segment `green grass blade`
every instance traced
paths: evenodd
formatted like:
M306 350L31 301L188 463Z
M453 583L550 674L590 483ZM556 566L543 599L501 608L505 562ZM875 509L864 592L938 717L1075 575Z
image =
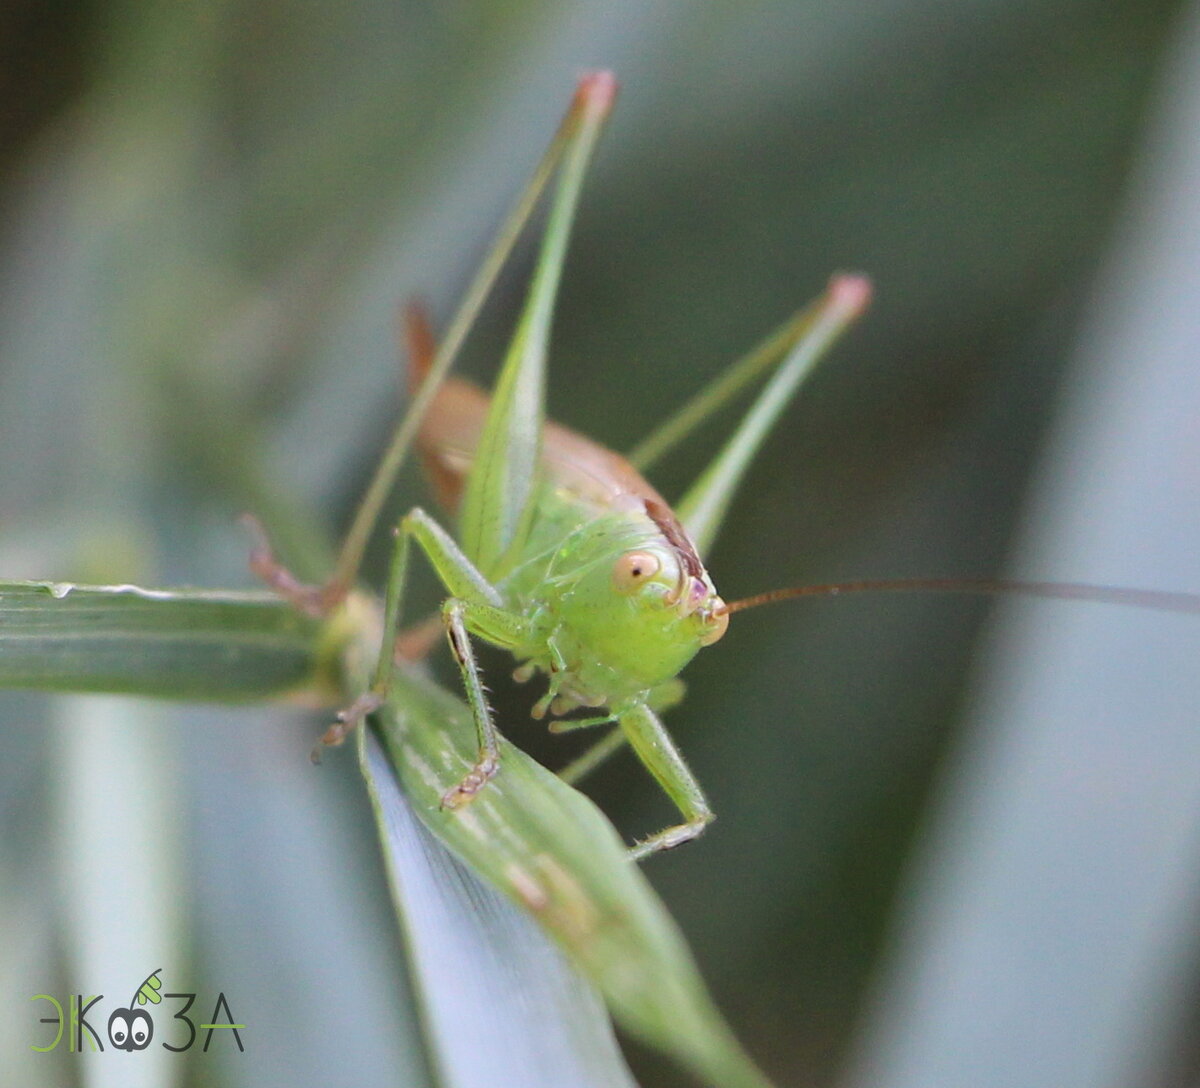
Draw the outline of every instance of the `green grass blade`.
M535 488L543 418L546 360L551 322L571 228L586 169L601 128L610 111L616 88L611 74L601 72L582 80L569 116L576 120L542 240L527 299L494 390L492 404L469 478L463 505L460 536L465 553L488 578L502 572L506 553L519 539L530 514Z
M362 731L359 752L384 848L393 895L406 937L411 978L419 996L431 1063L443 1088L559 1088L563 1085L586 1085L590 1088L635 1088L601 1000L531 920L464 866L430 834L399 787L387 757L374 734Z
M766 386L724 448L691 487L675 510L702 555L708 551L720 527L729 503L747 467L795 392L836 340L863 311L869 301L870 287L864 278L853 276L837 276L815 306L813 317L804 334Z
M500 775L468 805L454 810L441 809L440 796L472 766L477 754L474 725L466 705L431 683L397 673L390 699L378 714L379 733L406 797L423 823L471 869L529 915L603 997L614 1019L631 1034L668 1054L708 1084L732 1088L764 1088L768 1082L741 1049L708 996L682 936L610 824L592 802L509 743L502 743Z
M332 679L327 662L336 649L326 629L276 597L257 592L146 589L128 585L96 586L43 582L0 582L0 688L37 688L49 691L126 693L181 699L238 702L303 693L329 693ZM321 643L329 639L328 655Z

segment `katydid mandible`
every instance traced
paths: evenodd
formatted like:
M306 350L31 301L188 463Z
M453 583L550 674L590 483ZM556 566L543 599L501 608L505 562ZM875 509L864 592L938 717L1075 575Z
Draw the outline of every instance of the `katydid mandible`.
M476 725L480 756L464 775L446 785L441 804L451 810L467 805L500 770L498 735L470 640L479 638L513 653L520 682L545 674L549 687L533 709L556 732L609 724L616 728L562 773L573 782L627 742L680 811L683 821L639 842L631 852L637 858L694 839L714 817L702 791L658 717L684 694L678 675L699 650L724 636L731 613L771 601L860 590L941 590L1079 598L1198 612L1200 601L1188 595L1063 584L939 579L893 580L783 589L726 605L702 562L750 459L806 376L868 304L871 286L862 275L836 275L823 295L704 389L626 458L543 418L545 364L554 302L584 172L616 91L611 75L601 72L584 77L554 141L509 215L436 350L422 315L410 310L408 335L412 401L352 523L332 578L324 587L303 587L274 560L263 537L252 555L252 567L282 593L310 612L326 612L345 598L357 575L362 553L405 456L415 440L442 507L458 520L458 540L420 507L401 519L385 597L384 636L370 689L340 714L321 742L334 745L387 697L412 545L417 544L448 593L440 613ZM557 172L558 178L529 292L492 396L446 372L543 189ZM763 389L724 447L673 510L640 473L757 378L770 374ZM561 718L580 709L597 711L584 717Z

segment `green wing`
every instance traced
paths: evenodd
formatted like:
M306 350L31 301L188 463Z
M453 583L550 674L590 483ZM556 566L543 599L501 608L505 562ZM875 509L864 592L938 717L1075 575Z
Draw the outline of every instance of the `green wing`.
M583 177L601 127L609 111L615 89L610 76L602 73L581 85L582 100L577 127L561 171L527 299L493 394L491 407L471 471L461 512L460 539L464 552L487 578L496 579L511 565L522 544L533 513L544 410L546 356L553 309Z

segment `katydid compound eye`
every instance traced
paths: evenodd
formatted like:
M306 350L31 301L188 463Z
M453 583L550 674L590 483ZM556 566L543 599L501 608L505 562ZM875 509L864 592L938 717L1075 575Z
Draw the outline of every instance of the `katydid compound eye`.
M655 575L661 568L661 562L657 556L649 552L634 551L622 554L614 564L612 576L613 585L621 593L631 593Z

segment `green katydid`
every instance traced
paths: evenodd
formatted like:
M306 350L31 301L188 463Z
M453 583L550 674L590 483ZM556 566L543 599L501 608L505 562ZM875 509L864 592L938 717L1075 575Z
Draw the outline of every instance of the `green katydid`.
M412 543L423 552L449 595L440 612L478 730L479 758L461 780L447 782L441 803L450 810L466 805L500 770L498 737L470 640L476 637L512 652L518 681L546 674L549 688L533 709L535 717L553 715L553 732L611 723L617 727L563 774L573 782L627 741L676 806L684 820L636 844L637 857L694 839L714 816L702 791L657 715L683 696L678 674L700 649L723 637L730 613L773 600L870 588L994 592L1003 590L1197 610L1194 598L1084 586L931 579L818 586L782 590L726 605L702 563L749 461L813 365L866 307L871 287L861 275L835 276L826 292L698 395L635 450L628 460L542 417L545 365L552 311L582 177L616 90L611 75L599 72L583 79L558 134L508 219L436 352L419 318L409 321L414 397L350 530L333 578L324 588L300 587L259 542L252 565L279 590L310 610L323 611L340 601L354 581L363 550L405 455L415 439L443 506L458 517L458 540L420 507L403 517L388 581L384 618L385 634L371 688L341 714L322 742L335 745L385 698L395 661L395 647ZM492 396L446 373L477 311L542 190L557 170L559 177L527 299ZM754 406L674 510L639 473L752 381L772 371ZM560 718L583 707L598 712L585 718Z
M552 721L555 732L615 722L619 729L570 770L574 778L626 740L686 818L638 845L638 855L673 846L696 836L713 816L704 796L656 714L683 696L678 674L700 649L719 640L728 626L728 612L703 565L693 536L655 489L624 458L557 424L542 426L538 481L511 545L483 568L472 560L480 549L466 532L480 514L471 508L470 480L497 403L468 382L449 378L440 388L417 439L444 507L460 511L464 542L460 546L423 510L413 509L400 524L400 553L393 570L388 609L394 612L404 580L408 542L416 540L453 596L443 606L442 614L479 729L481 752L477 765L442 797L449 808L467 802L497 771L497 741L468 639L473 634L510 651L521 663L514 676L520 681L547 674L548 690L534 707L534 716L563 715L580 708L604 708L603 715ZM804 329L784 382L794 384L823 346L860 312L870 292L864 279L843 275L798 326ZM704 481L684 502L690 510L712 511L723 504L753 444L741 439L733 448L739 466L724 465L718 486ZM712 538L720 515L709 513L711 527L702 538ZM380 674L381 693L391 661Z

